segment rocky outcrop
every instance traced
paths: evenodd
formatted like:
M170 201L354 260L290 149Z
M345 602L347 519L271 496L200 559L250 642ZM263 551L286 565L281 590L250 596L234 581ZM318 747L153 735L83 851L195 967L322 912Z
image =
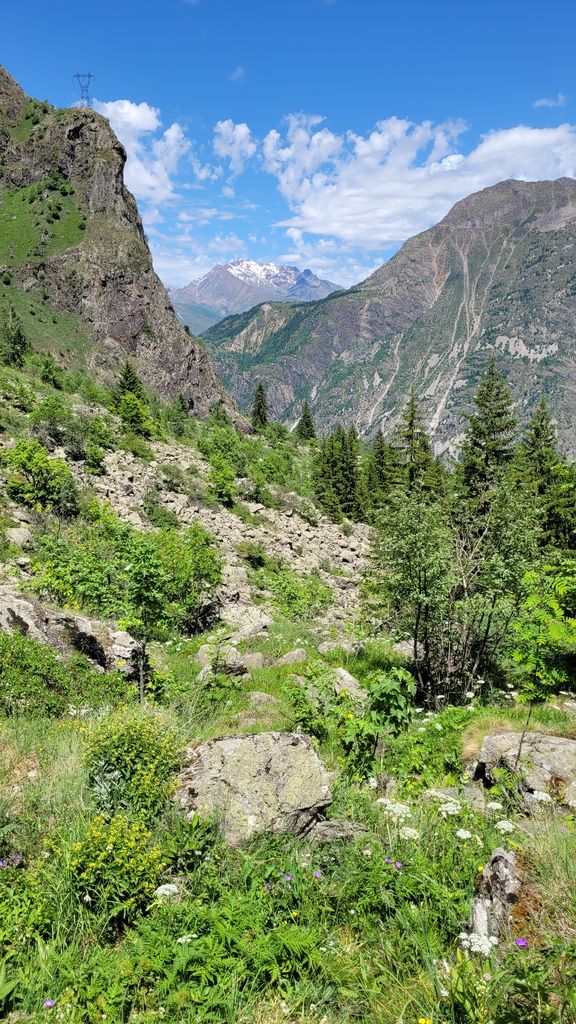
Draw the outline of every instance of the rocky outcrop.
M481 369L492 354L497 356L514 390L522 418L528 414L542 393L548 396L566 449L574 455L576 412L574 397L576 381L576 180L564 178L553 181L505 181L461 200L438 225L408 240L396 255L360 285L319 302L293 306L270 302L213 326L203 334L225 383L243 406L250 401L255 376L266 384L273 412L291 423L298 417L303 398L308 398L316 422L324 428L353 423L363 434L372 434L380 427L386 434L396 423L410 387L414 384L438 452L447 449L461 434Z
M12 286L22 291L40 293L51 309L70 316L84 327L90 343L86 356L89 368L106 383L116 378L119 362L133 358L143 379L168 399L183 395L193 413L204 417L216 402L222 401L237 422L243 422L218 381L202 345L188 335L176 317L164 286L156 276L135 201L124 185L125 151L105 119L89 108L56 110L45 103L38 113L38 124L29 123L29 132L19 131L28 99L6 71L0 67L0 203L6 190L18 190L48 180L53 174L73 188L73 204L83 217L84 229L68 247L56 247L41 238L36 248L9 263Z
M517 874L516 859L513 852L498 848L493 853L488 864L484 868L478 877L477 892L473 901L472 918L472 930L474 934L486 939L495 938L503 938L509 933L512 921L512 910L519 897L521 883Z
M519 774L519 784L527 810L534 810L537 806L554 800L576 810L576 740L535 732L527 732L522 739L520 731L486 736L479 753L475 776L489 785L494 781L494 771L500 767ZM518 762L518 754L522 740L521 755Z
M21 633L34 639L50 644L64 654L75 652L82 653L92 661L94 667L103 671L120 670L130 677L134 674L139 648L138 642L126 632L117 629L113 623L91 619L81 615L51 608L33 597L21 594L11 582L0 582L0 631L11 633Z
M319 759L308 739L297 733L270 732L253 735L231 736L192 746L186 751L183 769L177 779L174 801L188 818L196 813L204 817L218 816L226 842L237 847L261 831L276 834L289 832L299 836L306 836L323 816L323 812L331 800L331 775Z

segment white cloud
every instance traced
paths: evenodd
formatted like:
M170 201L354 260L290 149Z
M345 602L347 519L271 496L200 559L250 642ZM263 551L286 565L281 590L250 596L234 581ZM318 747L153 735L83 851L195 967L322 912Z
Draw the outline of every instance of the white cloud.
M177 287L185 285L206 273L218 262L227 262L246 254L246 243L234 233L218 234L207 242L192 237L176 240L163 236L151 239L151 247L155 270L168 287Z
M246 72L244 67L239 65L231 71L228 77L229 81L234 82L238 82L242 80L245 76Z
M214 136L213 147L216 155L229 161L230 169L235 176L243 171L246 164L255 154L257 150L257 145L247 124L243 123L234 123L231 118L217 122L214 129Z
M459 152L457 143L466 126L461 121L437 125L430 122L414 123L393 117L378 123L367 137L350 132L339 136L320 126L320 117L291 116L284 140L276 130L268 133L263 144L265 168L276 177L280 191L287 200L293 215L279 224L318 236L330 236L348 247L384 250L439 221L455 202L476 191L507 178L530 180L576 175L576 127L566 124L558 127L537 129L523 126L487 133L470 153Z
M559 92L556 98L543 98L536 100L533 104L534 108L551 108L564 106L567 100L567 96Z

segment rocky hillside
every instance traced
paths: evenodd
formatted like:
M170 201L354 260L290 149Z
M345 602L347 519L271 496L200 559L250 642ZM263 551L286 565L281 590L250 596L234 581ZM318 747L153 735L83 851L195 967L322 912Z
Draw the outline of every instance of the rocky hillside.
M123 183L125 152L106 120L90 109L56 109L28 98L10 75L0 67L0 305L14 305L34 346L52 351L67 365L81 365L107 383L127 356L135 361L143 378L166 397L185 396L192 410L203 416L216 401L223 400L231 407L200 344L189 336L177 320L164 287L153 270L150 254L134 199Z
M239 259L231 263L215 265L207 274L183 287L171 291L170 295L177 313L185 324L193 331L203 330L226 315L245 311L264 301L307 302L324 298L341 289L337 284L319 278L308 269L301 271L296 267L287 265L279 266L273 263L262 264L250 259Z
M356 287L308 306L265 303L246 314L227 318L204 335L220 373L242 406L250 400L255 375L267 384L273 411L289 422L296 418L302 399L307 396L318 423L325 429L340 420L355 424L363 434L389 430L397 418L410 384L414 382L439 452L450 446L462 431L462 418L489 355L496 353L525 416L542 393L549 399L565 449L575 453L576 309L576 180L566 178L540 182L506 181L460 201L437 226L407 241L394 258Z

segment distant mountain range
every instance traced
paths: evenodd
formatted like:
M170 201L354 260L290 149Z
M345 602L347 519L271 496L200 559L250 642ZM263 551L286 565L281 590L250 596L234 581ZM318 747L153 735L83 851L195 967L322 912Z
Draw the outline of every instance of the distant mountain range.
M229 317L207 331L204 338L222 379L243 407L248 409L256 380L265 383L273 414L293 423L306 397L318 424L323 430L343 421L369 436L381 427L386 434L394 426L413 383L439 453L454 446L462 432L476 387L489 357L495 353L515 395L519 417L525 420L542 394L547 397L565 449L576 455L576 179L565 178L542 182L505 181L461 200L438 225L408 240L391 260L356 287L303 306L266 302L247 313Z
M243 312L264 301L308 302L321 299L341 289L339 285L319 278L307 269L302 271L295 266L260 263L247 259L239 259L231 263L215 265L206 275L170 292L173 305L181 320L195 333L199 333L229 314Z

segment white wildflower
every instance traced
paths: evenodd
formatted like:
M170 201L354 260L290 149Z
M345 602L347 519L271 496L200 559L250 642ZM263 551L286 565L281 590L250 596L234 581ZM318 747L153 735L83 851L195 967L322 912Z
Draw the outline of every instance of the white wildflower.
M372 856L372 851L370 848L366 848L362 850L363 857L364 856L370 859Z
M472 838L472 833L469 831L463 828L456 830L455 835L459 838L463 840L467 840Z
M467 693L466 691L465 697L470 700L473 700L475 696L475 692L473 691L468 691Z
M423 708L419 707L418 707L414 709L414 713L417 714L422 714L423 712Z
M502 819L495 824L495 828L503 834L513 833L516 829L516 826L510 820Z
M461 808L459 803L451 800L444 803L439 806L439 810L440 814L444 817L449 816L455 816L460 812Z
M440 723L436 723L434 727L435 727L436 730L440 732L443 731L442 726Z
M534 791L531 795L533 799L541 803L551 803L552 799L550 795L546 792L542 791Z
M376 804L381 806L385 815L397 822L403 821L411 815L411 810L409 806L392 800L388 798L383 797L376 800Z
M424 727L419 727L417 730L417 732L421 734L426 732L424 731L426 731Z
M421 833L416 829L409 827L405 826L400 828L399 833L400 837L404 839L419 840L421 835Z
M503 809L503 805L497 801L491 801L486 804L486 809L498 811Z
M84 902L88 903L92 902L92 898L88 893L84 895L83 900Z
M462 948L475 953L480 953L485 956L489 956L494 948L498 945L498 939L494 936L485 936L475 932L468 933L462 932L459 937Z
M186 934L180 937L176 941L180 944L187 944L199 937L197 933L189 933L191 934Z
M377 789L378 785L376 778L372 777L371 776L368 780L368 787L374 790Z

